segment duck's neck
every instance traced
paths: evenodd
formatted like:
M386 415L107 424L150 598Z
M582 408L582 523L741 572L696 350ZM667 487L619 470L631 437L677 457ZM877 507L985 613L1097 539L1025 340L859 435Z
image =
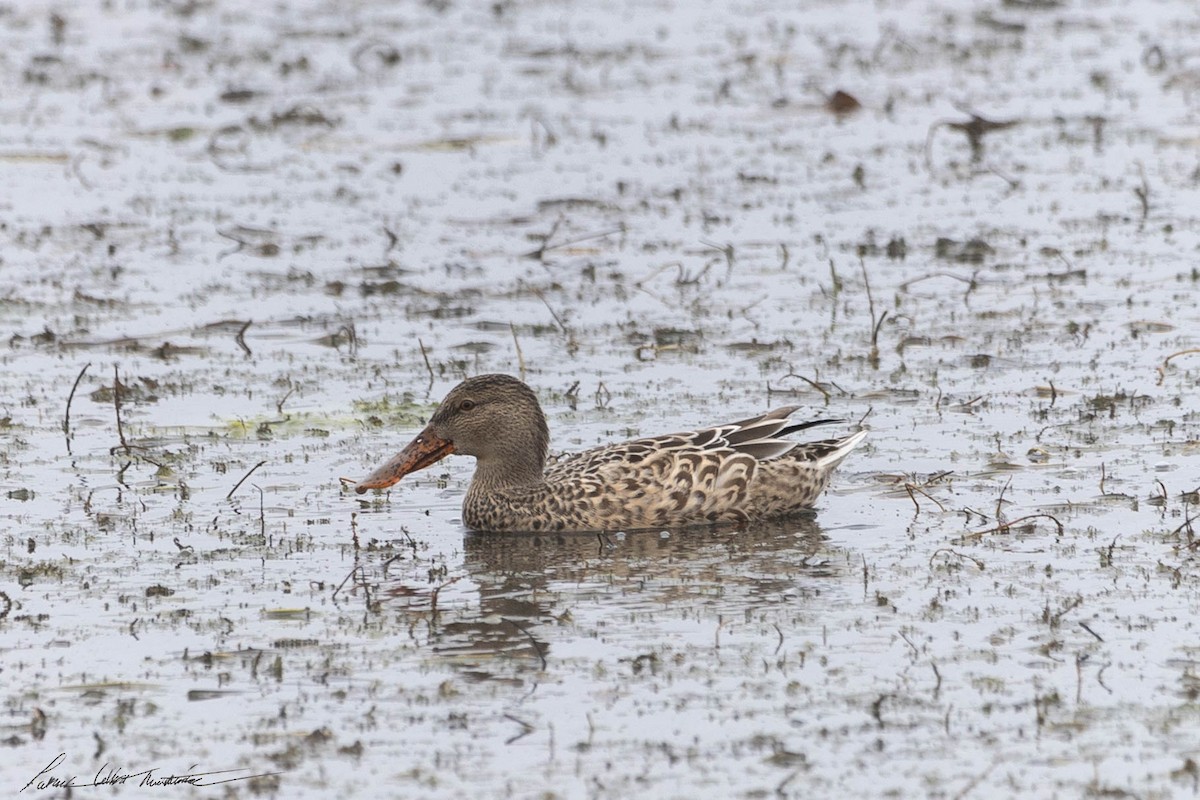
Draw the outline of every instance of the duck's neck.
M549 434L544 416L535 401L522 407L500 429L497 436L483 446L472 447L470 454L476 456L476 468L464 502L464 523L477 529L512 529L525 524L512 516L523 517L531 512L530 504L545 496L547 487L544 472L548 452Z
M528 457L514 460L498 459L479 460L469 489L470 494L483 495L509 488L535 486L544 483L544 459Z
M479 462L463 502L463 521L468 527L478 530L495 530L526 529L528 515L534 510L530 505L531 501L546 494L546 483L541 467L534 468L532 464L525 464L523 468L515 464L483 461Z

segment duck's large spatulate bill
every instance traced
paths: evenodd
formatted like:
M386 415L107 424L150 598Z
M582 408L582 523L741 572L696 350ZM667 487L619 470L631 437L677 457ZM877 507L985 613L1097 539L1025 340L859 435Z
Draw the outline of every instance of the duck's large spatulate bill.
M406 475L431 465L454 452L454 446L452 442L437 436L426 429L398 454L356 485L356 492L360 494L372 489L381 489L393 485Z

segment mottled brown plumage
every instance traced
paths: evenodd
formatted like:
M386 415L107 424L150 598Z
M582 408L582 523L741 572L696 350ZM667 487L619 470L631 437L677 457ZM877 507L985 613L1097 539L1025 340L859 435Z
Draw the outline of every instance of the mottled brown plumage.
M483 375L465 380L447 395L424 430L403 451L356 486L359 493L389 486L404 476L454 453L476 456L477 467L463 504L463 522L473 529L495 531L611 530L742 522L785 515L810 508L823 491L833 470L867 434L862 430L841 439L801 443L779 437L833 420L788 423L797 406L777 408L758 417L694 431L632 440L547 460L549 436L544 416L533 391L521 381L506 375Z

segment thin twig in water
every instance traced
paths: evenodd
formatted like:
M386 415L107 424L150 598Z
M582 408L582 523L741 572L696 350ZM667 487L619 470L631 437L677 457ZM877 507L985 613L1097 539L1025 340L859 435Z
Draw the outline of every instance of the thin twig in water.
M119 438L120 446L128 454L131 449L127 443L124 434L120 411L120 388L118 367L114 364L114 374L113 397L117 428Z
M344 334L349 345L349 355L356 356L358 343L356 331L353 323L340 326L332 338L334 348L340 345L340 337Z
M411 549L414 560L418 558L418 546L405 526L401 526L401 531L405 537L408 545Z
M544 304L563 334L570 335L566 325L562 319L549 303L541 291L537 287L529 286L530 291Z
M945 512L946 509L942 503L932 496L922 488L910 482L905 482L904 487L908 495L916 507L917 513L920 513L920 506L915 496L918 493L924 496L938 506L939 510Z
M1172 353L1165 357L1161 365L1156 369L1158 376L1157 385L1162 385L1165 379L1166 374L1166 370L1171 360L1177 357L1190 354L1200 353L1200 348L1189 348Z
M542 260L548 251L568 247L595 239L602 238L615 234L625 232L623 227L617 228L582 236L577 238L552 245L548 243L553 231L538 249L525 254L526 257Z
M808 384L822 394L826 405L830 403L831 395L827 390L817 382L804 376L791 372L790 371L787 375L783 376L784 381L788 378L793 377L801 380ZM773 389L768 382L767 388L768 397L773 393L782 393L789 390L777 389Z
M860 265L864 280L864 283L868 300L868 305L872 323L871 330L871 338L872 358L877 360L878 354L878 348L877 344L878 334L881 327L887 316L887 311L883 311L881 315L877 318L876 317L872 294L864 259L860 258Z
M785 795L784 791L788 784L792 782L800 773L801 769L795 769L790 773L776 786L775 793L781 796Z
M435 379L434 373L428 355L427 351L421 339L418 339L419 348L428 372L430 381L430 388L433 384Z
M999 761L993 761L993 763L985 770L973 779L960 791L954 796L954 800L962 800L968 796L977 786L985 780L998 765Z
M1020 187L1020 181L1008 175L1001 171L993 165L988 165L987 170L1007 183L1010 189L1016 189Z
M265 512L265 504L264 493L261 487L256 484L251 485L259 492L260 498L260 515L259 519L260 523L260 533L265 543L266 537Z
M383 578L386 581L388 577L388 569L393 562L404 559L404 555L401 553L392 556L383 562L381 566Z
M63 425L63 430L68 440L68 452L70 447L70 413L72 401L76 391L87 370L91 366L91 362L87 362L80 371L70 391L66 406Z
M664 263L647 276L635 282L634 286L638 288L643 288L643 286L663 272L673 267L677 268L681 268L681 263L677 261Z
M1004 499L1004 495L1011 484L1013 478L1009 477L1009 478L1004 487L1003 487L997 500L996 507L995 519L1001 523L1001 528L1005 524L1002 506Z
M529 639L541 662L542 669L545 670L547 667L547 661L538 642L527 629L523 627L515 621L506 617L502 617L502 620L512 625L519 631L525 634Z
M1111 695L1113 694L1113 690L1103 682L1103 674L1108 667L1111 666L1111 662L1102 666L1098 671L1096 677L1097 683Z
M938 277L944 277L973 285L975 281L974 277L968 278L952 273L939 271L934 272L908 280L900 284L899 289L907 291L913 284Z
M906 483L905 482L904 487L910 499L914 504L917 514L919 514L921 509L919 503L916 498L914 492L914 488L912 484Z
M510 321L510 332L511 332L518 359L519 373L520 380L524 382L526 378L526 367L522 352L514 325Z
M864 259L860 258L860 267L863 275L865 288L868 299L868 306L873 328L875 327L876 316L873 302L873 298Z
M920 509L914 496L914 493L919 493L927 498L938 506L939 510L945 512L946 510L943 504L919 486L907 482L904 487L916 506L919 513Z
M341 584L337 584L337 589L334 589L334 594L330 595L330 600L334 600L339 590L340 592L348 580L354 577L354 573L362 570L362 566L356 563L342 580ZM364 573L364 582L365 578L366 573Z
M557 231L561 223L561 218L554 222L549 232L543 237L541 245L536 249L525 254L525 257L532 258L541 261L544 257L546 251L549 246L549 243Z
M1055 627L1060 623L1063 616L1079 607L1083 603L1083 599L1080 595L1072 598L1057 612L1048 615L1047 622Z
M506 740L505 744L511 744L528 735L535 730L533 726L526 722L510 714L505 713L503 716L521 726L522 730L514 736Z
M700 241L704 245L723 254L726 260L727 266L727 276L732 272L734 265L734 250L733 245L728 243L723 246L704 240Z
M877 698L871 705L871 713L880 729L885 728L885 723L882 717L882 708L885 701L893 698L892 694L880 694Z
M1181 533L1186 529L1190 534L1192 530L1192 524L1195 520L1200 519L1200 515L1196 516L1192 516L1186 517L1184 522L1173 531L1172 530L1172 535L1177 535Z
M252 320L247 320L242 326L235 336L235 342L245 353L249 358L253 355L245 340L245 333L252 324Z
M226 500L230 499L237 490L255 471L266 463L266 459L259 462L246 473L235 485L226 496Z
M1078 623L1080 627L1081 627L1099 641L1104 642L1104 638L1090 628L1086 622L1080 621Z
M594 396L594 400L597 408L605 409L611 401L612 396L611 392L605 385L602 380L598 385Z
M461 580L464 576L459 575L435 587L431 593L431 614L435 615L439 612L437 607L439 595L441 590Z
M1150 208L1149 195L1150 197L1150 188L1147 179L1145 175L1143 167L1139 162L1138 167L1141 179L1141 184L1132 190L1138 198L1141 208L1141 212L1140 227L1144 227Z
M1027 515L1011 521L1006 521L1001 524L985 530L969 532L953 543L960 544L987 534L1008 532L1011 528L1019 523L1039 518L1050 519L1055 525L1059 535L1064 534L1064 527L1060 521L1052 515L1044 513L1036 513Z
M12 600L6 591L0 591L0 619L5 619L8 614L12 609Z
M961 553L950 548L939 548L933 552L929 560L929 566L932 568L934 560L939 554L948 553L961 559L966 559L974 563L977 568L981 570L985 570L985 565L983 561L968 555Z
M350 571L340 584L336 587L331 596L331 599L335 599L337 595L354 574L362 569L361 565L356 564Z
M861 416L857 422L857 426L861 428L865 420L872 414L873 410L873 406L869 406L866 412ZM836 383L832 383L835 387L844 392Z
M879 331L889 312L883 311L878 320L875 324L872 330L871 343L873 349L877 348L877 342Z

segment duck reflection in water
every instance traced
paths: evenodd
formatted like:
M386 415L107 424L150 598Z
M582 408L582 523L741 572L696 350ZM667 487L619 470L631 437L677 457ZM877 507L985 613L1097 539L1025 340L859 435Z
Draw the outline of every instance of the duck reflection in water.
M546 670L559 626L569 625L579 607L603 605L610 616L637 631L639 615L655 616L678 608L698 617L732 618L782 602L802 604L805 597L818 592L849 569L850 556L830 547L814 514L735 528L730 526L690 529L686 532L646 531L607 534L571 533L506 535L467 534L463 541L463 575L446 577L428 624L428 645L440 656L456 662L466 675L480 679L521 681L523 673ZM431 612L430 583L399 579L391 588L392 603L405 598L415 613ZM644 629L648 641L662 636L660 627L649 623Z

